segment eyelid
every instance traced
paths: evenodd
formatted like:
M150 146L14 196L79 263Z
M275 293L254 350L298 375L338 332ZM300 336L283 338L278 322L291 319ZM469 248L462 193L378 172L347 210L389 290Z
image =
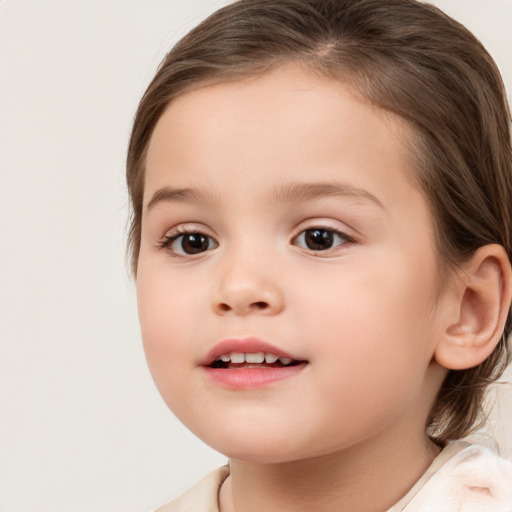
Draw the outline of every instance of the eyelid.
M317 218L310 218L300 222L294 229L295 235L291 238L294 239L301 233L306 230L315 229L323 229L337 232L341 234L349 240L355 242L361 237L358 231L345 223L335 219L331 219L323 217L319 217Z

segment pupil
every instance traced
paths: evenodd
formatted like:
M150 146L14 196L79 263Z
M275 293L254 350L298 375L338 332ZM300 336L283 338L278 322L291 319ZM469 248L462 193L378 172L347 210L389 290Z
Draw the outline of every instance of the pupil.
M306 231L305 237L305 241L308 248L312 250L324 250L328 249L332 246L333 242L333 234L331 231L320 229L312 229Z
M182 249L188 254L194 254L202 252L208 249L208 241L207 237L199 233L194 233L184 236L182 242Z

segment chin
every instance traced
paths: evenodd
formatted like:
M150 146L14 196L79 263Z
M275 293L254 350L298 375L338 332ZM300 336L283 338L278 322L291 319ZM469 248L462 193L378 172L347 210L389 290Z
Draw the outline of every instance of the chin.
M234 407L214 410L210 409L206 412L204 407L174 411L176 415L192 433L215 450L229 458L257 463L281 463L313 458L330 452L332 448L336 448L339 440L338 431L334 440L332 433L326 429L323 421L303 422L299 427L297 418L288 411L287 415L280 408L246 406L237 403Z
M310 447L300 446L294 438L290 435L279 435L275 430L272 432L266 432L261 429L257 432L243 432L224 429L222 432L214 432L210 430L206 433L195 432L206 444L229 458L244 461L262 464L272 464L289 462L310 457L316 455L311 452ZM310 443L303 443L307 446Z

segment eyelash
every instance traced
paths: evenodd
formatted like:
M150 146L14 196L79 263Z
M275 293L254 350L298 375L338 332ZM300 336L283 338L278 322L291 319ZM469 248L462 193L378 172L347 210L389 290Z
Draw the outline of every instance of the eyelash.
M335 250L338 248L347 244L355 243L356 241L354 238L347 234L330 226L320 225L315 225L302 230L291 240L297 245L297 240L301 237L305 237L306 233L315 231L326 232L330 233L331 237L333 236L341 238L343 241L334 246L327 249L319 249L315 250L311 248L307 248L299 247L315 255L322 255L322 253L331 254L333 250Z
M198 229L191 229L184 226L180 226L171 234L165 236L158 244L158 248L166 250L174 257L192 257L198 254L201 254L207 251L200 251L194 254L192 253L189 254L187 253L182 254L172 249L172 245L178 240L183 237L187 235L199 235L208 239L210 246L210 241L214 241L217 247L218 243L210 236Z
M198 229L191 229L183 226L178 228L171 234L165 236L158 244L159 249L167 250L173 257L193 257L218 247L219 244L210 236ZM344 245L357 242L354 238L341 231L328 226L316 225L301 230L298 235L292 237L292 244L297 245L297 240L301 237L305 237L307 232L321 231L330 233L331 237L340 237L343 241L332 247L325 249L319 249L315 250L307 247L298 247L315 255L319 255L323 253L331 253L332 250ZM173 244L186 235L198 235L208 240L208 246L205 250L201 250L196 253L180 253L172 249ZM210 247L212 240L215 247Z

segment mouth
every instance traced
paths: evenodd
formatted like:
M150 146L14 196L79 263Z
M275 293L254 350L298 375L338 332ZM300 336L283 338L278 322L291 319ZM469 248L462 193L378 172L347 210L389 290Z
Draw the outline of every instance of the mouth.
M242 352L232 352L220 355L208 366L212 368L223 369L250 368L281 368L295 366L304 362L296 360L290 357L279 356L273 353L255 352L244 353Z
M264 388L282 380L290 378L298 374L307 366L308 362L256 338L227 339L214 346L201 363L201 366L211 380L225 388L238 389L249 389Z

